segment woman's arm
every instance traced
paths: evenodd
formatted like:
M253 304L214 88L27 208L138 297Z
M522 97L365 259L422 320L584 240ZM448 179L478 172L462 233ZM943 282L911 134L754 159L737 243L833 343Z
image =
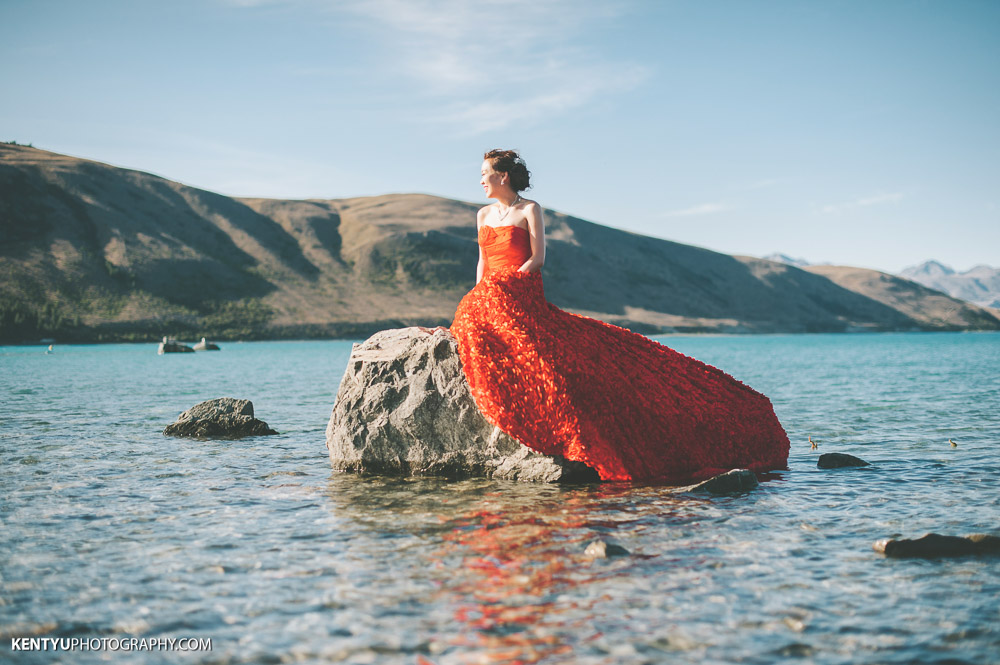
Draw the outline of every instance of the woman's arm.
M527 204L524 209L524 214L528 224L532 254L530 258L519 268L519 272L535 272L540 270L544 263L545 255L545 238L543 213L541 207L533 201Z
M479 232L488 212L489 206L485 206L478 211L477 216L477 236L478 260L476 278L476 285L482 280L485 270L486 263L482 248L479 244Z

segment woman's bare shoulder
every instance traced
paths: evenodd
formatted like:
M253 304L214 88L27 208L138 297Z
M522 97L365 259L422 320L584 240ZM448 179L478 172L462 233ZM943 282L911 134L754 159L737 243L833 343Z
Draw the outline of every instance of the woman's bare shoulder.
M526 218L542 218L543 214L543 209L536 201L530 200L522 200L520 207L522 212Z
M490 209L494 206L492 204L481 207L477 212L477 225L481 225L484 221L489 213Z

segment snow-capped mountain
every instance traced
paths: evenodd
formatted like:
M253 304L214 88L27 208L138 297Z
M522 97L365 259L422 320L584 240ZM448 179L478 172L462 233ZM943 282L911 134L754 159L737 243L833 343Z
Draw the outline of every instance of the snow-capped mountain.
M930 260L918 265L904 269L900 274L901 276L954 297L986 307L1000 308L1000 269L985 265L981 265L964 272L959 272L937 261Z

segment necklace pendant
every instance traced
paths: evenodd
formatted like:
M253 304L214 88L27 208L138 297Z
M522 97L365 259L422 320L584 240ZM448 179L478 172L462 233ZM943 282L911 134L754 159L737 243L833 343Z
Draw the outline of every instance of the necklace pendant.
M500 212L498 207L498 218L500 222L503 222L510 212L515 205L521 200L518 194L515 199L506 209L502 214Z

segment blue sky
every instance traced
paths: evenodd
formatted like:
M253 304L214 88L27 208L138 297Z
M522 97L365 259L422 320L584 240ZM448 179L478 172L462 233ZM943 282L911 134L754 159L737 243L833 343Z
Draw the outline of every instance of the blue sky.
M142 170L231 195L289 198L334 198L400 192L421 192L484 203L478 183L481 154L491 147L518 147L533 173L532 196L544 206L610 226L736 254L784 253L804 259L892 271L933 257L961 270L980 264L1000 265L1000 2L960 0L709 1L705 0L594 2L586 0L228 0L114 1L0 0L0 90L0 138Z

